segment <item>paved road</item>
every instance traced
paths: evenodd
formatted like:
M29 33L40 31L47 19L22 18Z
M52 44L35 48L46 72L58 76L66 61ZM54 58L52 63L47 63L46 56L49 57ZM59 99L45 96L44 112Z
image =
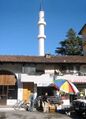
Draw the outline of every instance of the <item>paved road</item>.
M64 114L56 113L50 113L36 112L38 111L34 112L22 111L2 111L4 110L0 111L0 119L80 119L77 117L78 118L72 117L70 117Z
M19 111L10 111L8 112L0 112L0 119L71 119L69 117L62 115L54 113L45 113L37 112L33 112Z

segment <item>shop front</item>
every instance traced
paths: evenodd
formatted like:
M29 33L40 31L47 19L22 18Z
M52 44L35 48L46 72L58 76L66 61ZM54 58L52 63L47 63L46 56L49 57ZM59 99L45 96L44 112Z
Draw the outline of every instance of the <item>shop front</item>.
M7 100L12 99L17 99L17 81L16 77L12 72L4 70L1 70L0 73L0 105L7 105Z

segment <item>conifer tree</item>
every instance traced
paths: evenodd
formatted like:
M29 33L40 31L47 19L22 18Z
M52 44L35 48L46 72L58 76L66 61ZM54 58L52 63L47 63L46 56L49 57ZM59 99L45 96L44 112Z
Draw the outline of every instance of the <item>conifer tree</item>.
M70 28L67 33L66 38L66 39L60 42L61 47L57 47L55 51L56 54L65 55L83 55L83 40L77 35L76 35L75 31L71 28Z

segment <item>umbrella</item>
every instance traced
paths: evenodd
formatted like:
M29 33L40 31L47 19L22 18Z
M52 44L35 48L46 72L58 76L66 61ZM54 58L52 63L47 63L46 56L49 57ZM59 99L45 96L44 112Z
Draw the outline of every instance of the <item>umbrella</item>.
M49 86L49 87L53 87L54 89L59 91L59 87L58 87L53 83L52 82Z
M59 80L54 80L54 84L58 87L60 91L62 91L66 93L72 94L76 94L79 93L78 89L77 88L73 83L68 81L69 80L61 79L57 79Z

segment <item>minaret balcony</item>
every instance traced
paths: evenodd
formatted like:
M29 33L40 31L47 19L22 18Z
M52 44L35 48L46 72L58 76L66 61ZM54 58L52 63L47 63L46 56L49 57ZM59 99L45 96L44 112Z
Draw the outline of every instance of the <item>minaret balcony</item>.
M38 25L44 25L45 27L46 23L46 22L42 20L38 22Z
M38 39L39 39L41 38L46 39L46 36L44 35L38 35Z

